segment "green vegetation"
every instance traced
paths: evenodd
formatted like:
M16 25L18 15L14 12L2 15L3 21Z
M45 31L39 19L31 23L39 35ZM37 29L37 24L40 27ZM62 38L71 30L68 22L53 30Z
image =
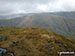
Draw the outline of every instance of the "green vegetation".
M30 27L31 28L27 27L27 28L22 27L24 28L16 27L2 27L4 28L0 28L0 48L5 48L9 50L8 53L4 54L6 56L12 52L13 52L15 56L58 56L58 52L61 51L75 51L75 39L72 39L58 34L54 32L48 30L44 28ZM65 56L67 55L62 55Z

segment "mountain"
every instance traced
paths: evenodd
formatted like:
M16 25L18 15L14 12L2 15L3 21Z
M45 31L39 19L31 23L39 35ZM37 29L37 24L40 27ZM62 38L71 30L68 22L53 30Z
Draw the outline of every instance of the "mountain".
M64 35L64 36L73 37L74 39L75 35L75 19L72 19L68 17L63 16L55 15L51 13L30 13L32 14L28 14L26 15L21 17L17 17L10 19L0 20L0 27L10 26L23 27L29 27L34 26L39 27L43 27L58 33Z
M5 20L6 19L11 19L19 17L22 17L26 15L23 13L24 14L20 13L22 14L18 14L6 15L0 15L0 19L4 20L3 19Z
M73 12L59 12L50 13L48 14L58 15L56 16L61 16L72 19L75 19L75 11L71 11Z
M54 32L48 30L44 28L30 27L22 27L24 28L18 27L4 27L0 28L0 55L3 56L58 56L58 52L62 51L60 52L67 51L65 52L70 51L72 52L75 51L75 39L70 39L72 38L65 37ZM65 56L67 55L62 55ZM72 56L74 56L73 54Z

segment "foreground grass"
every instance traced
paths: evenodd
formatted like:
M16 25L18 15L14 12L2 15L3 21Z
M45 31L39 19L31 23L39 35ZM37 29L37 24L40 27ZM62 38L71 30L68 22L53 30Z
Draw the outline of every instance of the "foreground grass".
M75 51L75 39L70 39L72 38L65 37L61 35L57 34L56 33L43 28L30 27L29 29L29 27L23 28L9 27L3 27L5 28L0 28L0 48L5 48L9 50L8 53L2 55L9 56L7 55L11 52L13 52L15 56L58 56L58 52L61 51ZM67 55L62 55L65 56Z

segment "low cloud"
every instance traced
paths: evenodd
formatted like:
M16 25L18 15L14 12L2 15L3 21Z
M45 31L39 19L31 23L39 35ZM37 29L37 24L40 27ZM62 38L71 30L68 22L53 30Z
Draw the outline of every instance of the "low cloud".
M0 0L0 14L11 14L24 13L33 13L46 12L53 12L66 11L75 11L75 0Z

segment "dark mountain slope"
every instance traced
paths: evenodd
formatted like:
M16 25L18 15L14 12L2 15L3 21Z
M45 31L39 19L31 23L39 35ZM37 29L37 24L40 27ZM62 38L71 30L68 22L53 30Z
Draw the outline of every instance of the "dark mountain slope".
M74 33L75 35L75 22L74 24L75 20L73 19L67 19L63 17L54 15L44 14L32 14L34 15L29 15L26 17L25 18L22 22L20 22L19 26L21 27L28 26L32 26L43 27L51 30L57 32L66 36L73 37L75 37Z
M43 13L40 13L36 14L29 14L25 16L21 17L13 18L15 19L3 20L4 21L0 20L0 26L11 26L24 27L36 26L37 27L43 27L51 30L60 34L70 37L75 37L75 19L71 19L60 16L48 14L46 13L47 14Z
M75 11L70 11L72 12L59 12L50 13L48 14L58 15L56 16L61 16L72 19L75 19Z

